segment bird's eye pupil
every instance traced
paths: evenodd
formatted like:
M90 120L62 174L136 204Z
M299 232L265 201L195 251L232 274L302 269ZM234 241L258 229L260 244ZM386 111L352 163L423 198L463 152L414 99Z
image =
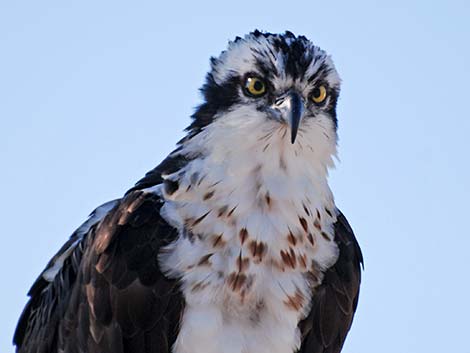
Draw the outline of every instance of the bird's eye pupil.
M315 89L314 87L313 93L313 97L319 97L320 95L320 90L317 86Z
M263 88L263 83L262 85L261 81L256 81L254 84L253 88L257 91L261 91Z

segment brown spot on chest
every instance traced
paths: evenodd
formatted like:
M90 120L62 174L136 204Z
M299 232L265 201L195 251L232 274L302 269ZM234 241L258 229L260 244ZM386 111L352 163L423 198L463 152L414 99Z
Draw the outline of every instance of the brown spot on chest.
M201 258L198 263L197 265L199 266L203 266L210 265L210 258L212 257L213 253L209 253L211 254L207 254L202 257Z
M223 205L225 206L220 207L218 211L218 216L219 218L223 216L227 211L228 210L228 206L227 205Z
M314 239L312 234L310 233L308 233L307 238L309 242L313 247L314 245Z
M258 241L254 240L250 242L249 247L250 252L254 259L255 263L259 263L262 262L264 256L267 251L267 244L261 241Z
M299 254L298 259L299 259L299 263L302 268L305 269L307 268L307 258L305 254Z
M248 237L248 232L246 228L242 228L239 232L239 236L241 244L243 245L246 240Z
M299 290L301 289L296 289L295 293L292 295L287 295L286 300L285 298L284 303L289 309L297 311L301 310L303 306L305 303L305 297L301 291Z
M299 221L301 225L305 232L308 232L308 224L305 218L301 217L299 217Z
M243 273L237 272L233 272L227 277L227 282L231 289L236 292L240 291L247 280L247 276Z
M272 201L270 196L268 191L265 196L265 198L268 209L270 208L271 204Z
M328 241L332 241L331 240L328 234L327 233L322 231L321 234L324 239Z
M327 216L333 217L332 213L329 209L325 208L325 212L329 215Z
M309 215L310 217L310 212L307 207L304 203L302 203L304 211L308 217Z
M213 191L210 191L205 194L204 193L203 200L207 200L213 197L213 196L215 192L216 191L211 190Z
M293 249L291 248L288 250L281 250L280 253L282 261L288 266L289 266L293 269L295 269L297 261L296 259L296 255Z
M201 291L206 288L209 284L209 282L200 281L191 286L191 290L193 293L196 292Z
M203 175L199 180L197 184L197 186L200 186L207 176L207 174L205 175Z
M212 246L215 248L224 247L226 244L226 242L223 238L223 233L216 235L213 237Z
M320 223L318 219L317 218L314 222L314 226L317 230L321 230L322 228Z
M206 216L207 218L207 215L212 211L209 211L207 212L195 220L194 221L192 224L193 227L197 226L201 221L202 223L202 219L203 221Z
M250 262L250 261L248 257L243 257L241 252L240 251L238 258L237 256L236 264L239 272L243 272L247 270L249 266Z
M291 231L289 231L289 233L287 237L288 242L293 246L295 246L297 244L297 240Z
M227 217L231 217L235 210L236 210L237 206L236 206L232 208L227 215Z

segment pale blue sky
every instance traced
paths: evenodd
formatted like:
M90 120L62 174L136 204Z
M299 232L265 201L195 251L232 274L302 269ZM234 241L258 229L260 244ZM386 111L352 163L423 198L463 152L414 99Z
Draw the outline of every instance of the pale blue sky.
M0 1L0 192L1 245L0 250L0 352L14 351L10 342L17 319L26 301L27 290L49 259L95 206L121 195L171 150L200 100L198 91L208 68L208 58L224 49L228 40L257 28L274 32L288 30L305 35L332 54L344 82L339 106L340 162L330 178L337 203L349 219L363 248L366 266L358 312L343 352L370 353L469 352L470 298L468 209L470 170L469 164L470 3L466 1L265 1L207 2L202 0L184 3L96 1L65 2L23 1Z

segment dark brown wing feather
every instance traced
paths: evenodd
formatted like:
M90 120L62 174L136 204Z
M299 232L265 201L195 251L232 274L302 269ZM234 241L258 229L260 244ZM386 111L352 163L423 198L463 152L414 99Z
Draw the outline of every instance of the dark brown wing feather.
M166 278L160 271L157 257L161 248L175 239L177 232L160 217L161 202L158 196L135 189L126 195L100 223L92 227L65 262L60 272L49 282L40 277L29 293L30 299L21 316L14 338L18 353L51 353L60 352L107 353L141 353L148 352L169 353L176 336L180 317L183 307L183 300L176 281Z
M347 334L350 328L357 305L361 278L361 266L363 262L362 253L351 228L344 215L340 212L335 227L335 239L340 251L338 260L331 268L326 271L321 285L316 288L312 298L312 308L310 314L299 324L302 334L302 343L299 353L340 353Z

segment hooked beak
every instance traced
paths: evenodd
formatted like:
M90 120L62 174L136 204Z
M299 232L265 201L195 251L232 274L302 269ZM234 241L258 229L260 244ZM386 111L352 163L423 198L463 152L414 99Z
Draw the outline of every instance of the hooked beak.
M275 105L275 109L281 113L281 118L290 125L291 133L291 143L294 144L297 134L299 126L305 110L303 101L301 97L297 92L293 91L289 91L277 99Z

